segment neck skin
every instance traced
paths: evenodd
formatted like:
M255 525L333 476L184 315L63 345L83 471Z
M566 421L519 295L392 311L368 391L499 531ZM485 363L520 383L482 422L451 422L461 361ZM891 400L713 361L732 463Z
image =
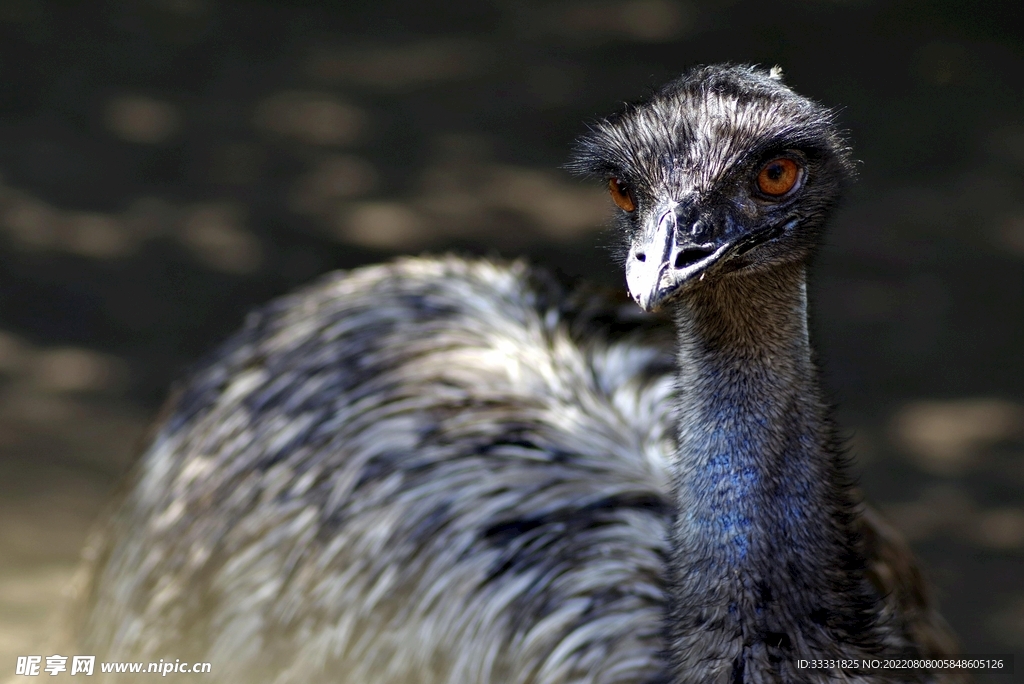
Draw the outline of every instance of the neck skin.
M699 283L681 296L675 314L678 332L679 451L675 466L678 517L674 533L672 632L677 671L696 681L694 674L733 670L729 681L744 681L744 674L760 668L780 672L779 658L854 657L862 647L877 648L880 643L877 598L871 595L850 529L851 499L816 378L807 331L805 270L800 264L752 274L733 274ZM792 673L786 681L805 681L809 673Z

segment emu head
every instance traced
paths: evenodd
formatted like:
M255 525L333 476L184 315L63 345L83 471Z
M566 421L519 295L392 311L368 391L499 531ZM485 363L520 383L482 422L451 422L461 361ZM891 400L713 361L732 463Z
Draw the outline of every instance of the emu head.
M817 243L828 212L852 168L845 142L834 128L832 112L788 89L776 69L769 72L746 66L709 66L692 70L659 90L645 103L628 105L622 112L598 123L578 142L570 169L582 174L603 177L619 209L616 220L622 236L627 285L633 298L646 310L655 309L705 280L807 260Z

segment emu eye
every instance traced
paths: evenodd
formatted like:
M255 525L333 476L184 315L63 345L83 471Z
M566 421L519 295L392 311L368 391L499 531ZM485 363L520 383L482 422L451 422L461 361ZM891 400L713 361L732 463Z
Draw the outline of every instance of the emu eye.
M757 185L759 190L766 195L774 197L780 197L791 191L797 185L803 171L795 160L785 157L781 157L768 162L763 166L757 177Z
M617 206L627 212L633 212L636 208L636 203L632 193L628 186L620 180L616 178L611 178L608 185L611 196Z

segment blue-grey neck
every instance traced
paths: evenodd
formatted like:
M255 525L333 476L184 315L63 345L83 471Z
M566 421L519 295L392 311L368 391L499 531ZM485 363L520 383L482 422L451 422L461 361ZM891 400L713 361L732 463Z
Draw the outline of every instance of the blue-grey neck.
M819 521L822 511L814 506L829 486L829 439L811 360L806 321L806 298L802 273L773 274L772 287L765 287L763 274L755 284L750 276L726 278L685 299L677 311L679 381L680 457L676 464L680 498L685 502L680 523L690 542L727 567L742 567L766 553L776 557L780 541L798 553L817 532L810 523Z
M679 399L679 452L674 465L679 514L674 533L672 631L679 672L732 671L733 681L744 681L743 672L769 668L780 658L858 652L857 641L870 650L880 646L878 602L869 588L851 528L852 502L826 406L821 399L808 338L805 270L801 264L750 274L732 274L693 286L677 303Z

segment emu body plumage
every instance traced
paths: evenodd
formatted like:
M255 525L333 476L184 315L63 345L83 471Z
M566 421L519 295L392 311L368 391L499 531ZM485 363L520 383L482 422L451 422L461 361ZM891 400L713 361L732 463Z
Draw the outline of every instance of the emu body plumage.
M949 654L955 646L929 603L912 556L875 514L858 505L818 384L807 333L805 266L849 169L846 149L827 112L756 69L712 66L693 72L594 128L578 149L576 169L610 179L624 198L619 222L629 291L644 308L664 307L676 326L590 293L569 293L523 265L446 258L412 259L331 276L258 312L175 393L111 523L94 540L76 623L79 643L108 660L210 660L219 682L484 683L933 682L958 680L943 672L800 670L797 658L917 657ZM750 180L777 157L802 173L785 195L760 195Z
M276 682L629 682L657 673L664 597L665 532L670 513L666 461L672 451L670 348L602 334L600 323L566 315L554 286L531 284L525 267L448 259L403 261L335 276L259 311L177 394L170 414L140 464L134 485L108 534L83 633L88 645L112 660L192 659L213 662L218 682Z

